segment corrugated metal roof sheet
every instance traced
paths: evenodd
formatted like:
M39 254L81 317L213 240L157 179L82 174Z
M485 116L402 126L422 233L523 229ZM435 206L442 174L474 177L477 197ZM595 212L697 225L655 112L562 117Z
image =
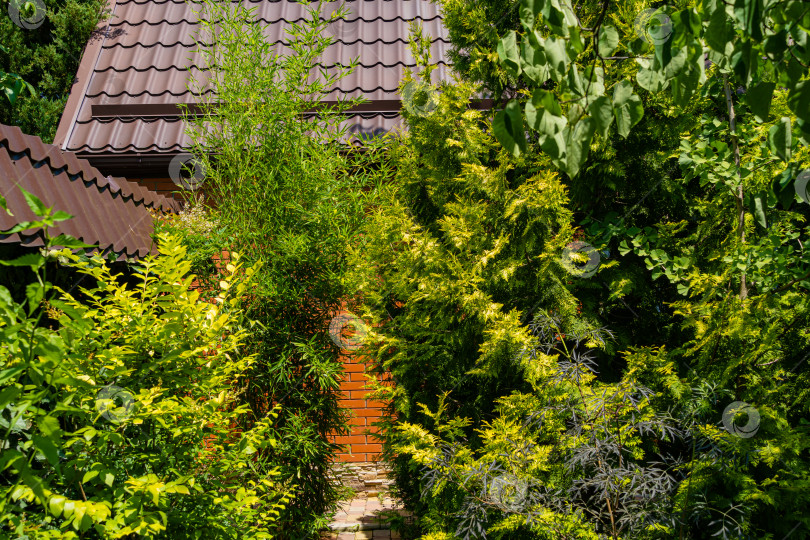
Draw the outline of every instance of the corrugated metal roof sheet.
M94 155L168 153L177 152L188 145L183 124L177 116L150 117L126 116L99 118L92 115L93 105L143 105L199 102L199 97L186 90L202 63L192 50L198 26L194 3L178 0L109 0L112 16L97 39L91 41L82 59L79 73L57 133L55 143L91 159ZM334 35L334 42L322 56L321 64L327 67L360 59L357 71L342 80L326 99L363 96L372 102L399 99L398 86L406 68L414 68L416 64L408 45L411 22L420 22L432 40L432 57L439 67L432 72L433 82L449 79L449 67L444 63L450 46L438 6L429 0L347 0L343 2L324 2L320 15L326 20L342 4L350 10L347 18L328 25L326 32ZM264 32L280 53L287 52L285 30L293 23L304 21L306 7L294 0L241 0L256 10ZM351 130L368 134L386 132L401 124L398 115L379 111L349 118L357 125Z
M171 211L180 210L177 202L124 179L105 176L74 154L44 143L37 137L23 134L19 128L0 124L0 190L14 216L9 216L0 210L0 230L8 230L20 221L31 221L36 219L23 197L20 187L40 198L47 206L73 214L73 218L56 224L50 231L52 237L62 233L99 247L103 253L114 252L121 258L142 257L150 253L152 246L153 219L150 210ZM0 236L0 243L16 242L32 246L44 245L38 229Z

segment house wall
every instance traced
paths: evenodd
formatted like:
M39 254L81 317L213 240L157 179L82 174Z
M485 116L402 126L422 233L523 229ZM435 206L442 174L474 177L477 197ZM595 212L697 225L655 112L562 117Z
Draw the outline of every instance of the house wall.
M343 395L340 401L341 405L352 413L352 417L349 421L350 431L349 435L332 436L332 440L344 446L344 451L338 454L338 460L345 463L364 462L373 462L378 461L382 446L374 436L380 430L373 424L381 418L385 403L367 398L370 392L366 387L366 365L363 361L361 356L349 353L341 356L345 374L340 386Z

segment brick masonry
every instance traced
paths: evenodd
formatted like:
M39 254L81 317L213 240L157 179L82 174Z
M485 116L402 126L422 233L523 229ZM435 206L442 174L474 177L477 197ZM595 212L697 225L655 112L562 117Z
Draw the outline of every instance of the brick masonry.
M375 424L382 416L385 403L367 398L370 391L366 384L368 380L366 373L366 366L361 357L345 350L342 358L344 369L344 377L340 387L342 395L340 403L352 413L349 422L350 431L348 435L331 436L331 440L344 446L343 451L337 454L337 460L346 463L357 463L361 464L378 461L382 446L374 434L380 430Z

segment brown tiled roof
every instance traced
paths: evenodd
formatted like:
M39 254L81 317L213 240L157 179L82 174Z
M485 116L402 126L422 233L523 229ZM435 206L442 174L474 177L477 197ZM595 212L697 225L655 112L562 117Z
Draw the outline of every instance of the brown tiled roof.
M52 237L62 233L99 247L99 251L106 253L113 252L121 258L146 256L152 249L153 220L149 210L175 211L179 209L177 202L124 179L105 176L87 162L71 152L64 152L56 146L43 143L38 137L23 134L19 128L0 124L0 193L6 200L13 217L0 210L0 230L8 230L20 221L36 220L23 197L20 187L40 198L46 205L73 215L72 219L58 223L49 231ZM7 243L14 242L32 246L43 246L41 230L31 230L9 235L0 235L0 242Z
M56 135L55 144L89 158L94 164L103 162L94 156L145 156L177 153L189 146L179 114L166 109L165 105L198 103L200 97L189 92L186 88L195 77L202 62L193 52L197 23L193 5L182 0L108 0L112 15L88 45L81 62L78 75ZM415 68L415 62L408 45L410 22L419 22L432 40L432 59L439 67L432 72L433 82L448 79L450 70L445 61L450 46L438 6L429 0L347 0L326 2L321 10L324 19L342 4L351 11L344 20L333 22L326 31L334 36L334 42L324 54L321 63L326 67L358 58L360 64L355 72L342 80L325 99L335 99L339 96L364 97L373 104L362 113L352 116L353 132L370 133L388 132L399 125L398 86L406 68ZM305 6L293 0L241 0L256 9L265 33L281 52L287 51L285 31L291 23L301 22L306 15ZM162 105L162 112L147 114L140 105ZM111 106L130 105L127 109Z

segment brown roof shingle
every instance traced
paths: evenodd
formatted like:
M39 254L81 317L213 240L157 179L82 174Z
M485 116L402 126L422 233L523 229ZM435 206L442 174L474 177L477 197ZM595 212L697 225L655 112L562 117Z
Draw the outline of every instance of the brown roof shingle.
M95 164L94 156L167 154L176 153L189 146L183 123L177 113L145 116L129 113L94 115L94 105L138 105L196 103L200 98L187 90L202 62L192 52L197 23L192 4L181 0L109 0L112 16L88 45L81 62L78 77L56 135L55 144L89 158ZM449 68L445 61L450 46L438 6L429 0L348 0L344 2L325 2L321 13L324 19L341 4L351 11L345 19L331 24L326 30L334 36L334 42L324 54L321 63L326 67L359 59L358 69L339 83L325 99L362 96L374 103L399 101L398 86L406 68L414 68L416 64L408 46L409 26L413 20L422 23L426 34L432 37L431 53L438 67L432 74L434 82L449 79ZM265 34L281 53L287 50L285 32L291 23L303 21L305 6L293 0L243 0L256 9ZM350 118L355 133L377 133L390 131L400 124L398 109L389 107L377 111L367 110ZM105 171L113 164L106 160Z
M176 211L180 208L176 201L151 191L125 179L106 176L71 152L65 152L53 145L45 144L37 137L23 134L19 128L0 124L0 193L6 200L13 217L0 210L0 230L8 230L18 222L36 220L21 192L20 187L40 198L47 206L73 214L73 218L56 224L49 232L53 236L64 233L96 246L104 253L113 252L121 258L146 256L152 249L153 218L149 210ZM43 246L41 230L30 230L10 235L0 235L0 243L16 242L31 246Z

